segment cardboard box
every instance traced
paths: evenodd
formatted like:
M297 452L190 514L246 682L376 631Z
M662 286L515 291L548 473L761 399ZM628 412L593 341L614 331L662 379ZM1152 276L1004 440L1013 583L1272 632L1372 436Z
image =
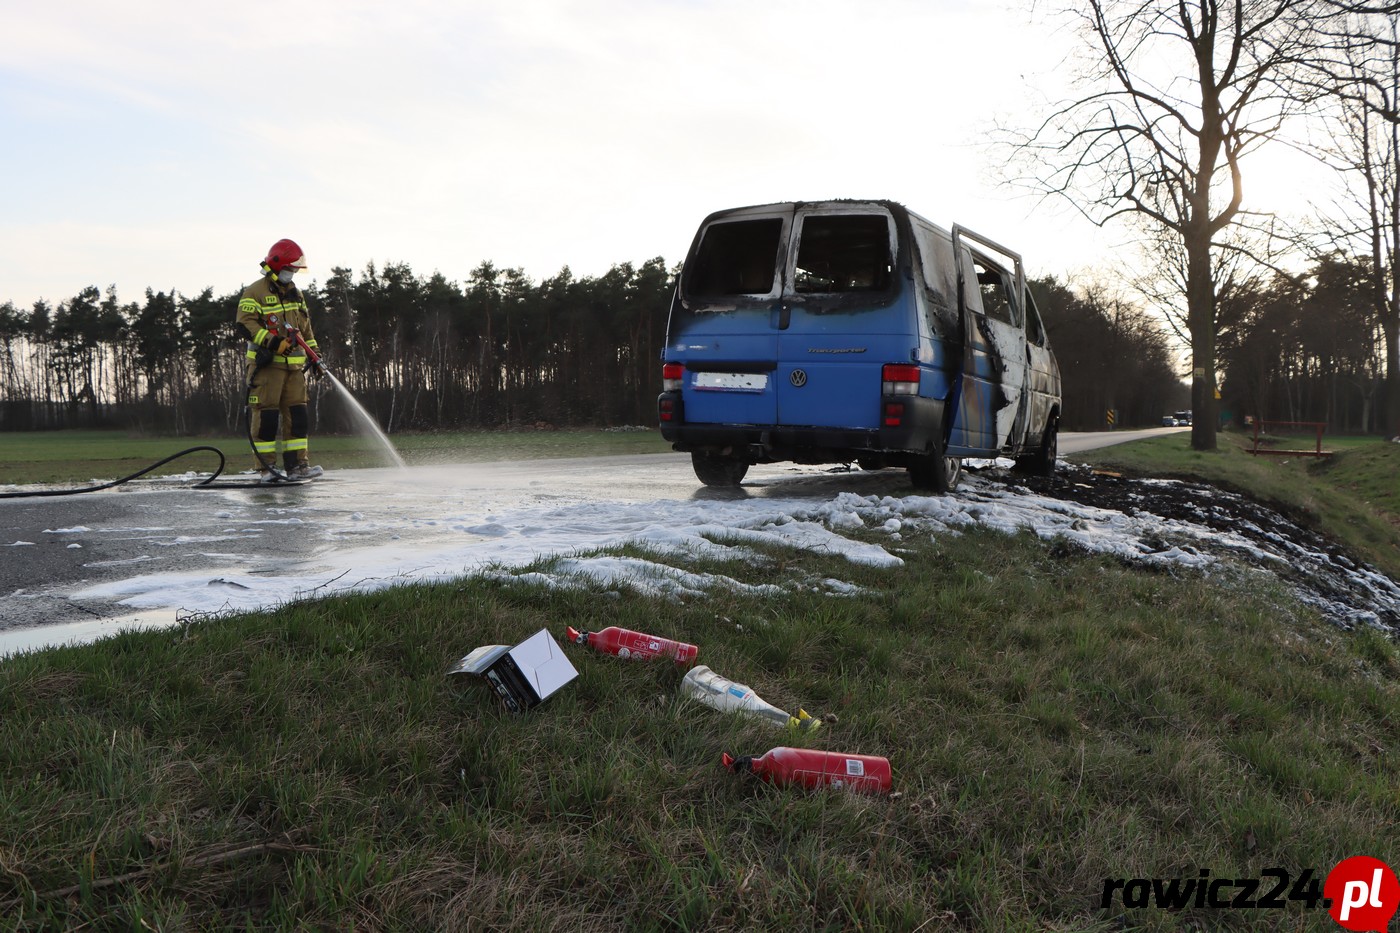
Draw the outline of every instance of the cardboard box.
M456 663L447 673L468 673L484 677L511 712L520 712L539 704L579 675L557 642L546 630L542 629L534 635L513 647L498 645L479 647Z

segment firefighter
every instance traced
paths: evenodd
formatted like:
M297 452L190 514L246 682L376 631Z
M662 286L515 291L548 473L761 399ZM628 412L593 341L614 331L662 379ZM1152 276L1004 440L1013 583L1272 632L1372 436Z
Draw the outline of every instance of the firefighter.
M313 349L318 346L303 295L292 278L307 267L302 249L291 239L282 239L273 244L261 265L263 277L243 290L237 307L237 324L247 336L248 398L250 433L262 482L274 482L281 479L272 469L276 462L279 429L282 433L284 470L289 479L306 479L322 474L322 467L309 465L308 426L307 356L296 337ZM313 363L311 375L316 378L321 372Z

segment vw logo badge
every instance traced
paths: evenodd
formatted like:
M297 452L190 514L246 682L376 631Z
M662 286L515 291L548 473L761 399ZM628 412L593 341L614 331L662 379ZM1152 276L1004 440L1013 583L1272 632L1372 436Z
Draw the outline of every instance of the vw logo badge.
M805 371L801 369L794 369L791 373L789 378L792 385L799 388L805 386L807 379L807 375Z

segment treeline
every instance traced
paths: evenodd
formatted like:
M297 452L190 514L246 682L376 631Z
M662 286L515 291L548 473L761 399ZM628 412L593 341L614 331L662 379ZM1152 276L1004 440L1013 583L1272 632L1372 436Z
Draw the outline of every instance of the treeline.
M1386 336L1373 291L1377 287L1370 260L1336 253L1318 258L1300 274L1241 279L1227 284L1217 301L1221 420L1242 428L1250 417L1271 421L1322 422L1331 433L1385 433ZM1191 407L1189 388L1181 382L1191 374L1183 372L1160 320L1143 312L1138 305L1095 286L1075 290L1052 277L1030 282L1063 375L1063 425L1070 430L1103 427L1108 409L1116 409L1118 426L1156 424L1163 414Z
M1333 433L1386 433L1386 425L1400 421L1400 412L1384 413L1386 366L1385 323L1377 313L1377 280L1370 262L1335 254L1320 258L1304 276L1281 275L1227 289L1218 303L1223 408L1236 413L1237 422L1246 414L1272 421L1323 422Z
M481 263L464 283L415 275L407 264L369 265L359 276L342 267L308 294L318 339L329 368L387 431L547 425L560 426L654 424L662 342L675 274L659 256L638 265L620 263L599 277L575 278L568 268L537 283L520 270ZM113 427L152 433L229 433L241 431L245 381L243 340L233 329L237 292L216 296L210 288L193 297L147 290L144 302L121 303L113 290L90 287L55 305L40 301L27 311L0 304L0 430ZM1374 404L1383 376L1383 342L1365 305L1366 262L1335 256L1322 260L1306 275L1234 288L1220 300L1224 409L1269 419L1327 421L1335 431L1366 431L1378 424ZM1120 426L1157 424L1163 413L1190 406L1183 372L1160 321L1121 297L1047 277L1031 283L1064 377L1064 429L1101 429L1111 408ZM316 432L352 430L349 414L330 393L313 402Z
M1102 430L1108 428L1108 412L1114 412L1116 427L1158 425L1164 413L1189 407L1190 393L1172 353L1170 339L1161 322L1120 296L1113 296L1098 286L1076 290L1052 276L1030 281L1029 285L1060 367L1062 379L1061 428L1068 430Z
M436 274L424 281L405 264L369 269L356 281L347 269L337 267L324 287L318 339L353 391L389 430L505 426L540 423L575 426L653 423L661 378L659 355L668 313L674 272L658 256L639 265L617 264L601 277L576 279L568 268L536 284L519 269L499 269L488 261L475 268L462 288Z
M651 424L661 381L659 355L675 272L658 257L636 266L624 262L598 277L575 278L568 268L536 284L520 270L481 263L462 287L439 275L416 276L407 264L369 265L359 277L340 267L318 288L305 289L318 342L328 367L387 431L549 424L553 426ZM121 303L114 293L90 287L55 306L41 300L28 312L0 304L0 430L120 427L152 432L217 433L241 430L246 381L243 337L233 328L238 292L217 296L208 288L195 297L147 290L144 303ZM332 402L333 393L312 401L317 431L350 430L349 412Z

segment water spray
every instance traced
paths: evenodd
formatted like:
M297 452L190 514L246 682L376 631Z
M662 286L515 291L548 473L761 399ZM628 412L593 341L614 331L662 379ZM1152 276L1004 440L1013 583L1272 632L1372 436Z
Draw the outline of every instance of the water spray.
M325 365L318 353L305 342L298 330L288 328L288 335L306 353L308 361L307 370L316 379L327 378L334 387L340 390L342 398L349 407L357 422L371 433L387 452L399 469L406 469L407 465L384 432L348 389Z

